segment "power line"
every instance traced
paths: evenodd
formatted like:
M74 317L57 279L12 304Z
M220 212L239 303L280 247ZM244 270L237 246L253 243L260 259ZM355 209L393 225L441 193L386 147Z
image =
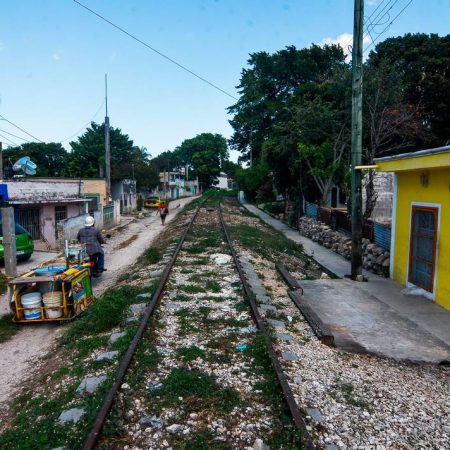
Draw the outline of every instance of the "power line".
M38 141L42 143L43 143L43 141L37 138L31 134L29 133L25 130L12 122L4 117L3 115L0 115L0 118L4 120L12 125L29 136Z
M0 129L1 132L5 133L14 137L20 139L24 141L26 141L28 140L24 138L14 134L2 129Z
M383 4L386 0L382 0L377 6L374 11L369 15L371 16L368 16L367 20L370 20L371 18Z
M395 21L407 8L412 2L414 0L409 0L406 4L400 11L388 24L378 35L372 42L364 51L364 53L369 50L372 46L375 46L375 42L386 32Z
M62 143L72 138L77 135L89 125L91 124L91 123L96 117L97 116L104 105L105 104L105 100L103 100L101 104L89 122L88 122L76 132L70 136L64 139L59 141L59 143Z
M14 142L5 136L4 136L0 134L0 137L8 141L15 146L20 146ZM7 145L9 145L8 143Z
M369 20L374 15L375 11L367 20L369 23L366 26L366 33L364 34L364 38L369 35L373 44L374 44L374 40L372 36L371 32L375 30L375 27L383 25L388 22L390 18L389 13L395 5L399 0L388 0L388 3L383 6L383 7L373 19L370 23ZM379 4L379 8L383 4L384 0ZM386 17L386 21L382 22L385 17Z
M98 17L115 28L159 55L190 74L219 91L235 100L239 100L234 96L227 92L218 86L201 76L179 63L175 60L156 49L119 26L110 21L100 14L89 8L77 0L72 0L77 4Z

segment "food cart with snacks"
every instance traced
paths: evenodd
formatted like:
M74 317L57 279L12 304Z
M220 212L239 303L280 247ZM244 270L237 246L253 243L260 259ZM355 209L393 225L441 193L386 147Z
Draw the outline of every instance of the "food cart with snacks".
M24 275L15 278L8 283L10 306L13 313L13 321L21 323L49 322L54 321L69 321L81 314L91 304L93 297L91 282L91 264L84 259L85 254L80 246L77 252L73 251L71 257L66 245L65 259L48 261L41 264L37 267Z

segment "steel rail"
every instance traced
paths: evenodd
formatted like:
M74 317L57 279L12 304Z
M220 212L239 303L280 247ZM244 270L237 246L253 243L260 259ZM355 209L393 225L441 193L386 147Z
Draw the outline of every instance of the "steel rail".
M127 370L131 362L139 342L146 329L148 321L153 313L156 306L161 297L170 273L185 239L193 224L203 203L196 210L183 233L179 242L172 256L161 275L157 288L152 297L146 309L137 331L126 352L117 370L114 382L104 399L100 409L97 414L95 421L91 430L82 447L83 450L91 450L95 448L99 436L102 430L108 414L113 404L114 398L120 387Z
M302 434L302 441L306 450L315 450L316 448L307 429L299 407L296 402L283 370L271 341L271 338L260 314L255 301L255 297L247 280L241 266L225 223L222 212L221 204L219 204L219 214L221 225L229 246L244 289L245 294L250 304L253 316L258 329L262 332L266 343L267 349L279 383L287 403L294 423Z

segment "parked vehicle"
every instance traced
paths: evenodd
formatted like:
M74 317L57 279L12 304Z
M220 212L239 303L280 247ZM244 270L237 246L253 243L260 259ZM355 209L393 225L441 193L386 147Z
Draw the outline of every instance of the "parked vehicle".
M144 205L145 208L159 208L160 205L165 202L161 201L158 197L150 197L145 200Z
M16 245L16 251L17 259L24 260L28 260L31 256L34 250L34 246L31 234L20 225L15 223ZM3 235L2 222L0 222L0 259L4 259Z

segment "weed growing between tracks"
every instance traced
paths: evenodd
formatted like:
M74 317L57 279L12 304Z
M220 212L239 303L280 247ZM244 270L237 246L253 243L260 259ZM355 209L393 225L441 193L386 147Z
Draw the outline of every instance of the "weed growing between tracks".
M238 449L253 445L256 438L262 439L273 448L299 448L299 439L282 406L283 399L272 368L269 372L253 346L252 321L249 312L249 306L242 296L242 290L215 213L203 210L194 229L186 241L168 284L167 289L155 314L158 319L159 327L141 343L151 355L157 355L158 360L134 364L126 379L126 385L120 392L114 415L109 420L100 445L103 450L126 446L157 449L169 446L175 449Z

